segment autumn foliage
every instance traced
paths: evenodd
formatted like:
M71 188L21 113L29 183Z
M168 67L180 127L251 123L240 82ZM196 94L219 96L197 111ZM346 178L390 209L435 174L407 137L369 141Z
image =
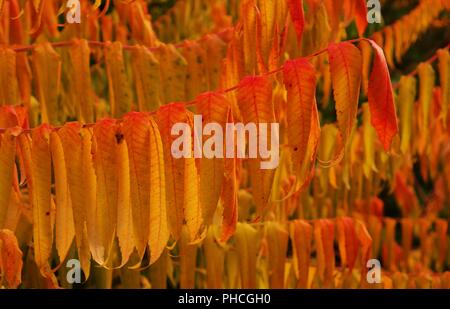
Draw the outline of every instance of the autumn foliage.
M410 10L390 24L368 25L366 0L180 0L159 16L152 16L151 1L80 1L81 24L67 23L65 1L0 0L0 287L51 288L63 287L130 288L450 288L450 265L448 221L450 216L450 59L448 45L433 46L436 52L405 73L398 68L408 52L431 26L449 29L443 15L450 11L448 0L397 1ZM276 169L260 169L263 157L175 158L171 152L173 124L185 123L194 128L194 115L202 115L204 127L207 123L279 123L280 159ZM81 284L67 282L67 260L79 259L83 275ZM380 260L382 282L372 284L366 280L368 260Z

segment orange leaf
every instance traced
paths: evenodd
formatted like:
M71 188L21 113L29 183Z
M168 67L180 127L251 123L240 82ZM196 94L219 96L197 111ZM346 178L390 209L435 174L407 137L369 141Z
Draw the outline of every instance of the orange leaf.
M267 76L250 76L245 78L239 83L238 92L238 103L243 117L244 123L253 123L257 126L261 123L267 123L269 127L275 120L272 98L272 86L270 81ZM257 158L248 160L254 199L259 215L267 205L269 201L274 173L274 170L263 170L260 166L261 158L258 156ZM271 131L267 135L267 140L271 142ZM258 135L259 137L259 129L257 129Z
M357 257L358 251L358 242L357 235L355 229L355 225L353 219L348 217L337 218L337 228L339 249L343 265L347 265L351 271L353 268Z
M3 229L0 232L0 272L5 275L6 281L9 287L13 288L17 288L21 282L21 276L23 263L22 260L22 253L20 249L16 238L13 232L9 230Z
M347 141L350 136L354 123L356 119L361 82L362 62L362 57L359 49L350 43L345 42L341 43L335 43L329 44L328 49L331 75L334 97L336 104L337 118L338 124L343 140L343 146L340 152L344 150Z
M176 123L187 123L188 119L184 105L180 103L172 103L161 107L158 111L156 116L158 125L161 135L162 143L164 150L164 162L165 170L166 192L168 215L169 224L172 236L176 239L180 238L184 217L184 181L185 165L184 158L174 158L171 152L171 146L176 137L171 134L172 126Z
M297 174L300 172L306 155L311 132L313 119L312 115L314 107L315 101L316 80L315 71L311 63L304 59L290 60L285 63L283 72L284 76L284 83L287 90L287 124L289 128L288 133L288 139L293 158L294 170Z
M121 140L119 135L116 136L117 130L115 119L105 119L96 123L93 128L94 146L92 151L93 155L93 163L97 180L96 200L95 211L95 231L101 256L104 264L109 258L114 240L117 223L118 189L117 162L116 150L117 146Z
M237 163L236 152L234 152L235 155L231 158L226 158L224 162L224 177L221 194L221 198L223 206L223 214L221 236L220 241L225 242L232 236L235 231L238 218L238 200L237 195L238 187L236 171L237 167ZM230 108L228 113L227 123L233 123L233 116ZM234 140L236 141L236 137Z
M290 230L290 236L292 240L293 251L294 261L294 268L296 271L296 275L298 279L297 288L307 288L309 273L310 264L311 248L311 244L312 238L313 228L307 221L301 220L296 220L291 223Z
M15 164L16 142L16 138L13 132L13 129L9 129L0 136L0 175L2 175L0 178L0 229L4 225L6 218L8 206L10 201L10 197L12 189L13 179Z
M218 201L221 193L223 180L224 180L224 159L219 157L207 158L203 156L200 161L200 193L201 191L200 200L203 210L202 212L205 224L210 224L217 206ZM219 124L224 131L227 120L228 111L230 107L230 103L224 95L219 93L204 93L196 98L196 107L198 112L202 117L204 129L206 124L215 123ZM225 144L223 143L221 148L225 151ZM217 134L214 130L211 134Z
M334 271L335 265L335 257L333 244L334 240L334 224L331 220L327 219L319 219L314 221L314 238L316 243L317 257L317 269L318 275L320 279L323 283L325 287L329 287L333 286L332 276Z

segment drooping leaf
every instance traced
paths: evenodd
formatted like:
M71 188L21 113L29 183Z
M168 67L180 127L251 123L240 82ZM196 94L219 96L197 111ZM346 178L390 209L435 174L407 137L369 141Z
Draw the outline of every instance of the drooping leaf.
M258 244L258 234L257 230L250 225L245 223L238 223L237 226L236 232L234 236L236 241L236 249L238 256L239 270L241 281L241 288L248 289L252 288L256 288L256 263Z
M64 261L67 255L75 236L75 232L73 216L72 202L70 196L67 174L66 164L72 164L65 161L63 148L60 137L55 131L50 134L50 148L54 174L56 211L55 218L55 243L58 253L60 261Z
M403 153L406 154L411 150L411 146L413 130L413 115L416 92L416 82L415 78L411 77L404 76L400 79L399 88L399 92L398 101L399 105L400 125L400 135L401 143L400 148Z
M303 6L303 0L288 0L288 7L292 22L293 22L297 37L298 46L301 46L304 27L305 27L305 20Z
M126 115L123 122L123 132L128 148L128 154L130 166L131 207L132 211L135 246L142 260L149 239L150 229L149 220L150 222L150 199L151 179L149 162L151 162L150 153L150 131L149 133L150 122L148 116L140 113L133 112Z
M287 124L289 128L288 133L288 139L293 159L294 171L297 175L301 170L306 155L311 132L313 119L312 115L315 102L315 90L316 84L315 71L313 67L307 60L300 59L287 61L284 66L284 83L287 90Z
M448 49L439 49L437 53L439 61L439 74L441 89L441 105L442 103L441 112L442 121L445 127L447 122L447 117L450 101L450 55Z
M310 265L311 253L311 245L313 233L313 227L307 222L303 220L296 220L290 223L290 236L292 241L293 247L294 268L296 272L297 280L298 278L297 285L298 288L307 288L308 282Z
M193 289L195 286L195 275L196 265L197 249L197 245L190 243L190 233L186 225L182 227L179 243L180 269L180 288L185 289Z
M16 105L20 104L19 90L18 85L16 69L16 54L13 50L6 48L0 48L0 70L3 72L0 77L0 106L5 105Z
M203 221L202 206L201 204L199 186L199 173L194 153L195 143L191 143L188 150L189 156L184 158L184 182L183 203L184 221L187 227L191 241L193 242L199 240L203 236L199 234L204 226ZM193 118L193 114L187 111L187 118L190 128L194 128ZM193 139L198 139L198 137L194 135Z
M221 200L223 207L223 215L220 241L225 242L235 233L238 217L238 194L237 167L237 155L235 150L232 157L227 157L224 161L224 178L222 183ZM233 115L230 108L227 115L227 123L233 123ZM233 146L233 148L236 144L235 141ZM236 137L236 133L232 135Z
M256 8L256 0L243 0L240 5L240 13L242 17L242 26L243 32L242 43L244 64L245 74L252 74L256 73Z
M225 261L225 251L218 243L216 239L216 234L218 231L217 226L211 226L208 230L207 234L203 243L203 248L204 256L206 261L207 275L207 288L216 289L223 288L223 280Z
M103 265L105 262L104 256L105 250L101 241L99 227L97 224L97 178L95 172L93 158L93 152L95 145L93 138L93 133L92 128L86 128L82 127L80 131L81 143L81 156L82 178L82 182L81 187L83 191L83 200L85 204L86 223L87 237L92 257L98 264ZM73 194L71 197L73 202L74 199Z
M105 264L109 258L114 240L117 225L118 189L118 181L117 168L119 164L116 155L118 144L121 140L121 136L117 134L117 129L115 120L111 119L105 119L96 123L93 129L93 143L92 156L96 179L96 199L94 224L95 226L95 232L98 240L99 252L100 257Z
M0 227L2 228L5 223L8 207L10 200L11 191L13 182L13 178L15 165L16 143L16 136L13 129L9 129L0 136L0 174L2 175L0 178Z
M200 44L195 41L185 41L182 51L182 54L185 59L187 63L187 72L185 86L185 90L186 100L191 100L201 93L206 91L208 86L207 81L208 75L207 73L206 52Z
M109 92L109 97L111 113L112 117L120 117L131 110L132 100L132 95L127 76L123 56L123 45L117 41L113 43L107 43L105 50L105 60L107 72Z
M116 134L116 138L118 145L116 148L117 165L117 176L118 180L117 187L117 232L118 244L120 248L121 256L121 266L125 265L128 261L135 247L134 236L131 200L131 183L130 178L131 178L129 154L126 140L122 138L123 134L120 128Z
M61 67L61 59L49 42L44 42L39 44L33 49L32 58L32 62L34 73L36 80L36 86L43 123L58 124L59 122L59 109L58 96L60 83Z
M368 24L367 15L368 12L367 7L367 2L363 0L356 0L355 7L355 19L358 32L359 36L361 37L363 36Z
M150 118L149 136L150 138L150 217L149 225L150 224L149 244L150 252L150 264L156 262L163 252L170 235L168 222L166 192L166 186L164 156L162 140L157 124L153 118Z
M257 127L262 123L267 123L267 146L272 139L272 135L279 133L270 131L269 125L275 121L274 116L272 97L272 89L270 81L267 76L245 77L239 84L238 91L238 103L245 124L254 123ZM261 164L263 160L259 154L255 157L248 160L254 200L259 214L265 209L269 201L274 173L272 169L261 169ZM256 152L257 149L251 149L253 145L250 145L248 150ZM257 130L259 136L261 135L260 126ZM259 148L262 143L258 143ZM275 140L278 137L274 136Z
M351 271L355 264L358 252L358 241L354 222L352 218L347 217L337 218L337 228L338 242L341 260L342 260L342 264L348 266Z
M335 267L335 263L333 243L334 239L334 224L331 220L327 219L319 219L314 221L314 237L316 245L317 255L317 269L318 275L320 279L323 283L325 287L329 287L333 286L332 277Z
M73 91L77 97L76 103L77 101L79 112L79 119L84 122L90 123L94 121L94 104L90 68L90 51L88 43L86 40L75 40L71 46L70 51L70 56L72 67L71 75L72 79Z
M64 153L65 161L70 163L66 165L67 179L72 205L76 244L81 265L86 278L89 277L90 269L90 257L91 257L86 227L87 207L94 207L95 201L88 200L87 197L90 197L85 189L85 180L82 156L82 136L81 127L79 123L66 123L57 133L60 138Z
M219 147L222 149L222 157L217 157L207 158L204 153L200 163L200 202L202 206L202 212L205 224L210 224L218 203L222 188L222 184L224 179L224 168L225 144L222 140L221 145L214 144L214 148ZM224 133L230 104L227 99L223 94L215 93L206 93L196 97L196 108L198 113L202 116L203 124L202 131L208 123L217 123L222 129ZM209 134L211 139L217 134L222 133L212 129Z
M50 270L49 259L51 254L53 237L51 207L51 157L49 141L50 128L45 124L33 130L32 134L31 163L31 179L27 180L32 199L33 215L33 236L35 259L37 266L44 277L47 277Z
M169 45L161 44L155 52L155 55L159 62L162 85L161 100L162 104L166 104L172 102L179 102L185 100L185 86L187 71L187 64L186 60L174 46L170 44Z
M171 151L171 146L176 137L171 134L172 126L176 123L187 123L188 121L185 108L182 104L174 103L162 107L158 110L156 119L161 136L162 143L164 151L165 181L166 179L166 194L169 224L171 233L174 239L178 239L180 236L184 218L184 211L185 169L185 165L184 158L174 158Z
M420 128L420 132L418 142L418 149L420 154L423 154L425 150L429 144L430 138L431 106L433 98L433 89L435 81L435 76L434 71L431 64L426 63L422 63L418 65L419 85L419 103L418 124Z
M393 98L393 92L389 72L383 50L374 41L370 40L369 41L374 51L375 56L372 70L369 81L368 96L371 118L371 122L377 133L379 139L384 147L385 151L389 149L392 139L398 132L397 116Z
M280 1L272 0L258 0L257 3L258 8L257 21L257 27L260 28L259 32L256 38L257 42L258 52L260 55L263 64L265 68L268 68L268 63L270 51L272 47L272 43L275 39L275 30L276 22L275 18L276 10L276 4Z
M133 50L132 65L136 88L136 93L138 101L139 111L155 111L160 105L161 80L160 67L159 63L153 53L144 46L139 45Z
M22 252L19 247L17 239L12 231L4 229L0 229L0 273L4 274L4 278L9 288L17 288L21 283L22 265L23 267L22 256Z
M334 97L336 103L337 119L339 128L343 139L342 148L339 152L343 151L352 131L356 117L358 105L361 81L362 63L362 57L359 49L350 43L344 42L342 43L335 43L329 44L328 49L331 75Z

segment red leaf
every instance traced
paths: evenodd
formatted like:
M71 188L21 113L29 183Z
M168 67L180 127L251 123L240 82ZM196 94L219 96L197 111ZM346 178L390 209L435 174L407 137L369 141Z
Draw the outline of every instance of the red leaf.
M386 60L381 47L377 45L374 41L368 40L375 52L375 56L372 70L369 81L368 94L368 99L371 116L371 122L377 133L379 139L383 145L385 150L389 149L392 139L398 132L398 126L396 112L394 104L392 86Z
M291 18L297 35L298 45L300 46L302 40L302 36L305 24L305 20L303 8L303 0L288 0L288 5Z
M367 19L367 15L368 11L367 10L366 1L364 0L358 0L356 1L355 10L355 21L359 36L362 37L366 29L368 24Z

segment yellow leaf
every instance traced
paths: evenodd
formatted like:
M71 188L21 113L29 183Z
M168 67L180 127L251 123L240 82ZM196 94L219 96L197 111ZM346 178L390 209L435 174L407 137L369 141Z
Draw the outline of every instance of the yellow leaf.
M261 37L257 39L260 41L260 52L262 56L264 64L267 66L270 50L274 39L275 27L275 22L276 6L279 1L273 0L258 0L257 3L259 11L261 28Z
M257 288L256 283L256 260L258 252L259 244L258 234L257 230L250 225L245 223L238 223L237 225L236 232L234 236L236 241L236 249L238 256L239 270L241 281L241 288L246 289L253 289Z
M50 130L47 124L32 130L31 167L31 178L28 183L32 198L33 216L33 235L35 259L37 265L42 275L46 278L50 270L49 259L51 254L53 234L51 218L51 178L52 174L51 165L51 156L49 142L49 136Z
M439 49L437 53L439 61L439 73L441 92L441 112L442 122L446 128L448 110L450 102L450 55L448 49Z
M272 135L278 132L272 132L269 128L271 123L275 121L272 98L272 86L268 76L249 76L240 81L238 88L238 102L243 118L245 124L252 123L257 126L261 123L267 123L267 146L272 139ZM261 169L261 157L258 153L256 157L248 159L249 171L252 187L252 191L258 214L260 216L268 204L270 196L274 173L274 169ZM255 151L258 149L253 149L255 145L249 145L249 151ZM257 128L258 137L260 135L259 127ZM248 141L253 143L253 140Z
M117 133L117 128L115 120L109 119L105 119L96 123L93 129L93 147L92 152L93 164L97 182L96 189L95 221L94 223L99 249L100 257L105 264L109 258L113 243L117 225L118 189L118 168L119 164L116 154L118 145L122 140L123 136Z
M153 54L146 46L137 45L135 49L133 49L132 64L134 79L136 86L136 94L140 111L156 111L160 105L161 77L159 63Z
M243 50L244 62L245 74L254 74L256 69L256 52L255 54L256 48L256 0L245 0L240 3L240 16L242 16L243 28Z
M200 179L200 202L202 206L202 212L205 224L209 225L210 224L217 206L221 192L224 178L224 159L219 157L208 158L203 155L200 161L200 171L199 175ZM218 123L224 131L227 120L228 111L231 105L223 94L215 93L206 93L196 97L196 108L198 113L202 116L203 124L202 132L206 125L212 123ZM214 147L222 147L223 151L225 151L225 143L219 146L214 143ZM210 135L214 135L219 132L210 131Z
M70 48L71 73L70 75L74 94L76 97L75 101L78 105L79 121L90 123L94 121L94 112L93 93L90 70L90 49L87 41L83 39L81 40L75 40L72 44Z
M386 56L386 60L388 65L390 69L394 68L394 43L393 32L392 27L385 27L384 32L384 44L383 49Z
M206 64L206 52L200 44L195 41L186 41L183 46L182 54L185 59L187 63L187 72L185 86L185 99L190 100L194 98L199 94L205 92L208 88L207 79L208 77Z
M81 142L81 158L82 178L82 182L80 186L83 191L83 200L85 209L87 234L89 246L93 259L100 265L104 264L105 249L101 241L100 234L101 236L97 223L97 180L94 169L92 152L93 148L93 136L92 129L88 128L83 128L80 130ZM73 193L71 193L72 202L74 200Z
M163 252L165 248L170 235L168 223L167 211L165 169L164 160L164 155L162 141L158 127L153 118L150 118L149 136L150 140L150 222L149 240L150 254L150 264L151 264L157 261Z
M184 58L174 46L170 44L169 45L161 44L155 54L160 64L160 71L162 84L161 101L164 105L171 102L179 102L185 100L185 86L187 71L187 63Z
M363 113L363 133L364 139L363 137L364 147L364 157L363 170L365 177L369 179L372 172L378 172L375 163L375 151L376 133L375 129L371 125L371 118L370 111L369 107L367 103L362 105Z
M164 152L165 180L166 180L166 194L169 224L171 233L174 239L178 239L180 236L184 218L184 205L185 201L184 197L185 183L185 165L184 158L174 158L171 152L171 145L175 138L171 133L172 126L176 123L186 123L188 121L185 108L183 104L174 103L166 105L160 108L157 113L157 121L162 141Z
M399 106L400 124L400 139L401 141L400 148L403 154L408 154L411 150L412 137L413 131L413 114L415 101L416 91L416 81L414 77L402 76L400 80L399 87L399 95L397 101Z
M81 127L79 123L67 123L57 132L61 140L64 153L65 161L70 163L66 165L67 179L72 205L75 233L75 238L78 250L78 254L85 277L88 278L90 270L90 251L87 233L86 223L87 213L87 207L95 207L95 201L89 200L92 195L92 188L85 188L86 184L85 174L82 157L82 150Z
M268 267L270 287L276 289L281 289L285 287L284 282L286 259L287 252L288 246L289 234L286 230L281 224L277 222L270 221L265 224L265 229L266 237L268 244Z
M55 187L55 201L56 205L55 228L55 242L60 261L64 261L67 255L75 236L73 213L67 177L66 163L62 145L59 135L55 132L50 133L50 148L53 166Z
M128 261L134 249L133 223L130 190L130 164L127 143L125 139L120 139L122 133L118 133L118 146L116 147L117 165L117 175L118 179L117 188L117 234L116 232L121 253L121 266L125 265Z
M206 55L206 66L208 81L207 79L208 84L207 89L212 91L219 88L220 75L222 70L222 61L226 55L228 45L218 36L215 34L208 34L203 38L205 39L200 41L200 44L205 51Z
M418 148L419 154L424 154L427 147L430 143L430 129L431 105L433 98L433 90L435 82L435 76L434 71L431 65L432 64L424 63L419 64L417 69L419 78L419 104L418 126L420 129L419 133Z
M113 43L107 43L105 49L105 60L107 72L109 91L109 97L111 113L112 116L117 118L122 116L131 110L132 98L131 90L128 82L128 78L125 67L123 56L122 44L117 41Z
M216 239L216 234L218 231L217 226L211 226L208 230L206 237L203 244L204 256L206 263L207 289L218 289L223 288L224 264L225 253L223 248L219 245Z
M151 163L150 152L150 136L149 128L150 124L148 116L140 113L131 112L125 116L123 124L123 132L128 148L128 153L130 164L130 174L131 204L135 245L141 260L143 256L148 243L150 230L150 200L151 178L149 161Z
M189 235L192 242L200 238L199 232L203 224L202 212L199 195L200 195L199 186L199 182L198 173L196 165L195 159L192 155L192 157L184 159L184 192L183 197L184 217L185 223L188 229Z
M59 107L58 99L61 71L61 58L55 51L49 42L44 42L36 45L37 46L33 49L32 58L32 62L37 86L36 88L41 111L42 119L44 123L57 124L59 123L58 115Z

